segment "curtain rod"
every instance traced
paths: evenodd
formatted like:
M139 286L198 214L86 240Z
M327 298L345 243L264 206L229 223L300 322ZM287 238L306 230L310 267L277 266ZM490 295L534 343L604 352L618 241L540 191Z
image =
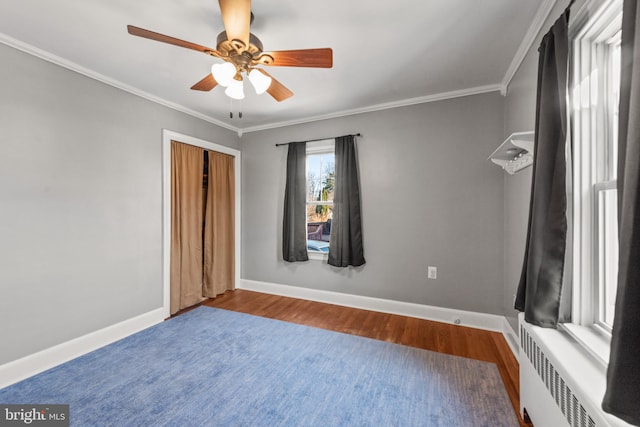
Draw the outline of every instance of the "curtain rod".
M334 139L335 137L331 138L322 138L305 141L302 142L312 142L325 140L330 139ZM277 147L287 145L294 143L295 142L289 142L287 143L280 143L274 145ZM347 136L359 136L357 137L363 136L359 133L355 134L349 135L344 135Z

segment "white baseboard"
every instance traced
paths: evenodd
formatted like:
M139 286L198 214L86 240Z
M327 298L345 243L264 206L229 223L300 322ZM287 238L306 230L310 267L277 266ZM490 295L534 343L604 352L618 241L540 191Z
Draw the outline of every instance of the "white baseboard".
M0 389L70 360L92 351L147 328L163 321L165 317L163 307L135 317L63 343L5 364L0 365Z
M312 289L251 280L241 279L239 288L248 290L362 309L400 315L482 329L502 333L515 357L518 358L518 338L504 316L432 306ZM164 308L159 308L149 312L33 354L0 366L0 388L5 387L133 334L163 321L166 317Z
M374 311L411 317L470 327L502 333L517 360L519 352L517 342L517 337L504 316L453 309L363 296L271 283L253 280L241 279L239 288L247 290L308 300Z

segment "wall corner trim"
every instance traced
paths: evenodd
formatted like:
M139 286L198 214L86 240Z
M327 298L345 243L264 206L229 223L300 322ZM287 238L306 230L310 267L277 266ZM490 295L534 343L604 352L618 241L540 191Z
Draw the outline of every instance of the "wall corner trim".
M143 314L60 344L10 362L0 365L0 389L5 387L95 350L161 322L164 320L164 308L159 308Z
M556 0L543 0L540 5L519 47L502 80L501 85L504 89L503 95L506 95L506 91L510 83L523 61L530 48L541 30L551 11L555 5Z
M247 290L338 305L342 306L400 315L445 323L454 324L502 333L517 361L519 352L515 333L504 316L433 306L377 298L301 287L244 279L240 279L239 289Z
M514 331L506 317L503 317L503 327L502 332L504 336L506 341L515 357L519 362L519 356L520 352L519 347L519 338L518 334Z

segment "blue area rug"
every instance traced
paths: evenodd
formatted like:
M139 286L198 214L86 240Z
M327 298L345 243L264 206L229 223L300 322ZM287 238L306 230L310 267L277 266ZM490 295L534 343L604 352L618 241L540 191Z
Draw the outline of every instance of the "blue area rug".
M519 426L496 366L492 364L330 331L208 307L201 307L6 388L0 390L0 403L27 403L70 404L70 418L72 426L389 426Z

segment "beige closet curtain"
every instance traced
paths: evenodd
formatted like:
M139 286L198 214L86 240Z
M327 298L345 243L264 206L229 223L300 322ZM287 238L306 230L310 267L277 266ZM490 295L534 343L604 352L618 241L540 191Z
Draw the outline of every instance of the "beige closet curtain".
M203 296L212 297L235 288L235 246L234 237L235 226L234 222L235 214L235 188L234 157L213 151L208 151L209 163L207 198L205 218L205 234Z
M171 217L170 304L171 314L200 302L206 298L211 298L235 288L235 184L234 157L216 152L208 151L208 187L203 190L204 155L205 149L172 141L171 146Z
M171 314L202 301L203 253L202 241L203 225L203 199L202 194L204 159L204 149L172 141L171 146L171 210L172 214L171 223L171 247L170 278L171 282L170 307Z

